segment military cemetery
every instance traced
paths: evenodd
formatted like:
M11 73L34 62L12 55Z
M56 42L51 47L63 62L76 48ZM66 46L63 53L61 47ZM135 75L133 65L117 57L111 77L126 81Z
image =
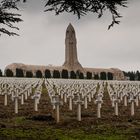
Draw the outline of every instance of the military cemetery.
M0 113L0 118L17 118L15 117L23 118L28 120L32 120L43 121L42 127L45 125L60 126L64 128L66 123L71 128L74 124L74 129L78 124L80 128L81 127L89 128L93 130L97 126L105 123L110 124L114 123L115 126L122 123L126 123L133 121L139 120L140 114L139 101L140 103L140 82L136 81L126 81L124 74L121 70L112 68L112 69L83 68L81 64L79 63L77 54L76 39L75 31L72 25L70 23L66 30L65 49L65 62L63 66L55 67L29 65L19 64L15 63L7 66L5 69L5 77L0 77L0 107L2 111ZM98 77L103 77L102 72L103 72L106 80L101 80L95 79L95 75L98 75ZM33 78L27 78L26 75L31 71ZM108 78L108 72L112 76ZM82 74L82 77L79 76Z
M88 121L94 125L96 125L96 121L98 120L104 123L104 119L111 118L117 119L118 122L120 122L119 118L124 120L128 118L138 119L140 114L139 108L140 96L140 82L120 81L115 81L87 80L65 79L56 79L50 78L52 79L24 78L5 78L1 77L0 80L0 108L5 110L0 113L0 117L5 117L11 118L15 116L26 116L27 118L38 114L44 114L44 116L51 115L47 118L52 117L54 121L50 120L46 122L55 123L59 125L64 123L69 122L69 126L74 120L75 123Z
M13 113L23 113L19 111L19 107L25 105L28 100L30 101L29 104L34 104L32 110L39 111L39 105L41 104L42 92L45 88L49 100L52 111L56 109L56 118L58 123L59 121L61 110L66 104L67 110L72 111L74 106L76 107L77 119L80 121L82 120L81 115L83 111L89 109L88 104L93 105L92 111L96 111L96 117L101 119L102 115L102 107L105 105L104 96L108 96L108 99L111 105L107 107L115 110L112 111L112 115L120 116L122 115L126 115L121 113L121 107L129 108L130 112L128 113L132 116L135 115L135 108L137 109L139 107L140 95L140 82L112 81L107 81L89 80L59 79L47 79L27 78L0 78L0 83L1 99L2 105L8 108L9 104L13 104Z
M123 17L118 11L124 10L118 8L118 5L125 8L128 3L127 0L109 1L103 1L99 0L95 1L78 1L80 0L69 1L64 0L59 1L51 0L43 1L46 3L44 12L49 12L54 11L56 15L63 13L60 18L53 19L53 16L41 14L39 10L44 3L32 0L2 0L0 3L0 28L0 44L1 49L0 54L0 135L0 140L140 140L140 71L135 68L139 69L139 40L137 39L139 35L138 30L139 25L136 24L136 17L139 10L135 10L134 6L138 9L136 0L130 2L133 6L129 8L136 14L131 14L129 10L124 14L126 18L122 23L118 28L113 26L120 23L119 18ZM112 23L107 27L109 31L104 31L103 26L98 20L94 20L94 15L91 19L90 13L96 13L98 18L102 17L105 25L108 20L108 12L111 14ZM65 13L72 13L78 16L78 19L87 14L88 16L79 22ZM20 17L23 13L26 22L17 27L13 24L23 21ZM8 40L3 34L11 36L17 36L21 34L18 39L16 37ZM24 25L26 28L19 34L11 30L24 29ZM64 34L60 34L62 27L67 24L67 26L64 30ZM13 13L19 9L19 14ZM132 31L132 26L136 27ZM58 64L60 59L62 64ZM62 48L60 46L63 40ZM60 40L63 35L65 37ZM103 11L108 11L107 14ZM52 64L54 61L56 65ZM130 48L133 46L135 49ZM131 21L127 19L129 17ZM113 30L109 30L113 27ZM62 54L62 50L65 52Z

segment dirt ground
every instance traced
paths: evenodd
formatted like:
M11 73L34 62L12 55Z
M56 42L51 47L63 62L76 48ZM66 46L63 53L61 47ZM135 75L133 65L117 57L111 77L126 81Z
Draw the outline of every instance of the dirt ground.
M130 104L126 107L123 106L123 102L119 104L119 116L114 116L114 108L111 107L111 102L107 93L104 93L103 104L101 110L101 117L99 120L97 117L97 107L92 100L88 105L88 109L84 109L84 106L82 106L82 121L80 122L77 121L77 106L73 104L73 110L69 111L68 107L68 103L64 103L60 108L60 123L56 124L55 114L55 110L53 110L46 89L43 89L43 94L42 94L39 106L39 111L37 112L34 111L34 100L30 98L26 101L24 105L21 105L19 99L19 113L17 114L14 113L14 104L8 96L8 106L4 106L4 98L1 94L0 99L0 140L10 140L8 139L14 140L19 139L23 140L34 139L36 140L41 139L48 139L53 140L62 139L62 140L66 139L73 140L78 139L76 140L84 139L82 140L88 139L86 140L93 139L110 139L114 140L114 139L118 140L122 139L131 140L129 139L140 140L140 107L135 107L135 115L132 117L130 114Z

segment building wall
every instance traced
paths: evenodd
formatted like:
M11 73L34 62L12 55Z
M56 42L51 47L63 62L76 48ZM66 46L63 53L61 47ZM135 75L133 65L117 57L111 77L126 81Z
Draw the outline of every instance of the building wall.
M51 66L53 67L49 66L50 67L46 66L40 66L30 65L26 65L22 64L22 65L17 63L15 64L16 63L12 64L6 67L5 70L6 71L7 69L11 69L13 72L14 76L16 76L16 68L22 69L24 73L24 76L26 76L26 72L29 71L31 71L32 72L34 77L36 76L36 71L39 70L42 72L43 77L45 77L45 71L46 69L50 70L51 75L53 78L53 72L54 70L58 70L60 73L61 78L62 76L62 70L65 69L68 71L68 75L70 76L70 71L73 71L71 70L70 70L63 66L61 67ZM109 72L113 74L113 79L116 80L123 80L125 79L124 75L122 71L118 69L103 69L87 68L83 68L84 70L84 72L81 72L85 75L83 76L86 77L86 73L89 72L93 73L92 74L92 76L93 78L95 74L98 74L100 78L100 73L103 72L105 72L107 74ZM72 70L75 72L76 72L76 70Z

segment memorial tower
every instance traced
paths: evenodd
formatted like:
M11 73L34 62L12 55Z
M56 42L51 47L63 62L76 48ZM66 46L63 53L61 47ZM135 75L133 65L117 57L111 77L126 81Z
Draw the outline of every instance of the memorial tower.
M72 23L70 23L67 28L66 31L65 46L65 61L63 65L64 66L69 69L72 70L78 70L83 71L83 67L81 65L78 60L77 53L77 45L76 47L77 43L75 31L72 25L70 24Z

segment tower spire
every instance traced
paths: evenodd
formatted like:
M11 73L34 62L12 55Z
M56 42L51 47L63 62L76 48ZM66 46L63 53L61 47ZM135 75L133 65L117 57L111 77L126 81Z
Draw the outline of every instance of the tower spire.
M65 63L62 65L71 70L78 70L83 71L83 69L81 65L78 60L77 53L77 45L76 47L77 43L76 36L74 28L71 23L70 23L67 28L66 31L65 46Z

